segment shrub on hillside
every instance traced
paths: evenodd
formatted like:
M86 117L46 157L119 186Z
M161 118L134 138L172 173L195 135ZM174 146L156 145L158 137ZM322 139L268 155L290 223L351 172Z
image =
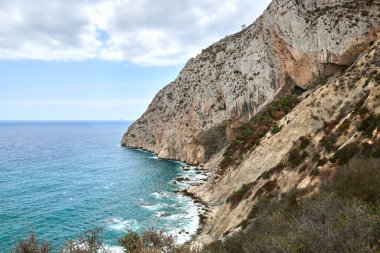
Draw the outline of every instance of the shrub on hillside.
M338 169L333 184L329 184L324 187L329 187L329 190L332 191L341 197L356 198L368 203L375 204L380 204L380 159L353 159L348 165Z
M340 165L346 164L347 163L358 153L359 149L358 143L354 142L346 145L340 149L336 151L334 155L331 160L334 162L336 162Z
M377 115L371 114L365 118L361 123L358 129L358 130L363 132L367 137L372 137L373 130L374 131L377 127L379 130L380 126L380 115Z
M310 138L303 136L299 138L300 144L300 149L303 150L307 148L310 144L311 142Z
M120 245L125 249L127 253L154 253L158 252L169 253L173 253L177 252L175 241L174 237L166 234L161 230L159 231L152 228L151 230L147 231L140 235L132 231L127 231L129 232L118 240Z
M258 199L243 225L243 230L233 234L221 242L215 243L217 250L208 249L202 252L224 252L228 253L269 252L331 253L362 252L380 252L380 164L379 159L367 159L359 160L353 159L345 167L341 166L333 178L325 182L321 190L317 195L300 200L299 196L304 196L297 190L285 194L280 201L268 195Z
M287 95L276 99L262 109L259 115L253 117L246 125L237 130L237 136L235 140L230 143L226 150L222 161L219 165L219 174L223 174L226 169L230 166L239 163L241 157L247 152L251 150L256 146L260 144L260 140L270 131L274 134L278 133L282 128L276 123L293 109L299 101L295 96Z
M79 236L79 238L75 240L70 240L66 242L64 247L61 251L61 253L95 253L93 252L100 253L108 253L109 251L104 247L103 242L102 232L102 228L97 228L95 229L86 231L86 232Z
M231 209L235 208L239 203L239 202L250 194L250 191L253 185L253 183L248 183L250 184L243 184L238 190L234 192L228 197L227 202L231 204Z
M49 243L45 241L40 242L36 237L36 236L33 232L27 239L23 240L20 241L16 247L12 251L12 253L47 253L51 252L51 248Z

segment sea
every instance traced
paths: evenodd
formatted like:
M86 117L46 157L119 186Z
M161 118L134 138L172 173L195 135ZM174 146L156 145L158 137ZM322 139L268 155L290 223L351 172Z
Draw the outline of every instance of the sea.
M10 252L20 240L33 233L41 240L49 240L55 252L60 250L66 240L78 238L82 233L90 229L101 228L105 245L115 252L120 252L117 239L129 231L141 232L154 228L175 236L178 243L183 243L195 233L199 225L198 212L201 207L188 197L174 192L189 186L184 183L175 183L175 177L188 177L194 182L203 180L194 166L188 171L183 171L181 162L158 159L153 153L119 146L123 134L131 123L126 121L0 121L0 253Z

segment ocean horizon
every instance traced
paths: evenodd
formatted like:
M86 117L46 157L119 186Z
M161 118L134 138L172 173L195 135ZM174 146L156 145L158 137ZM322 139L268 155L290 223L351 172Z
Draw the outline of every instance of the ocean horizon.
M198 228L198 206L188 197L174 193L175 190L184 189L189 185L181 183L173 184L174 179L179 176L197 177L193 167L188 171L183 171L181 162L159 159L152 153L120 146L120 140L132 121L76 121L24 121L0 121L0 200L0 252L9 252L17 242L33 232L40 239L50 241L55 251L67 240L77 238L81 233L93 228L102 227L105 245L117 246L117 239L129 230L140 232L151 228L162 229L166 232L178 236L178 242L188 241Z

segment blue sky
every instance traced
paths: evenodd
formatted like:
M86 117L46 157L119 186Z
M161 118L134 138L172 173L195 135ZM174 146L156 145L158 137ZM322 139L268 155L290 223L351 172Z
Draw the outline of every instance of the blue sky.
M90 60L75 62L43 61L27 60L7 61L1 60L0 65L0 116L2 120L119 120L120 118L133 120L142 114L153 97L165 85L174 79L182 67L182 63L171 66L156 66L152 67L98 60Z
M193 57L210 44L232 33L240 30L241 25L252 23L269 4L270 0L205 0L201 1L195 0L180 1L176 0L103 0L85 1L37 0L33 1L21 0L5 0L0 2L0 92L0 120L116 120L122 119L135 120L142 114L157 91L174 79L189 58Z

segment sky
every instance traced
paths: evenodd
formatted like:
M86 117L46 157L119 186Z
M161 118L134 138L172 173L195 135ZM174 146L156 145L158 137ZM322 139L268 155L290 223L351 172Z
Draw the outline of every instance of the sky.
M251 24L264 10L271 0L114 0L0 0L0 120L121 120L135 120L143 113L156 93L167 84L174 80L187 61L198 54L204 48L224 37L240 30L242 25Z

